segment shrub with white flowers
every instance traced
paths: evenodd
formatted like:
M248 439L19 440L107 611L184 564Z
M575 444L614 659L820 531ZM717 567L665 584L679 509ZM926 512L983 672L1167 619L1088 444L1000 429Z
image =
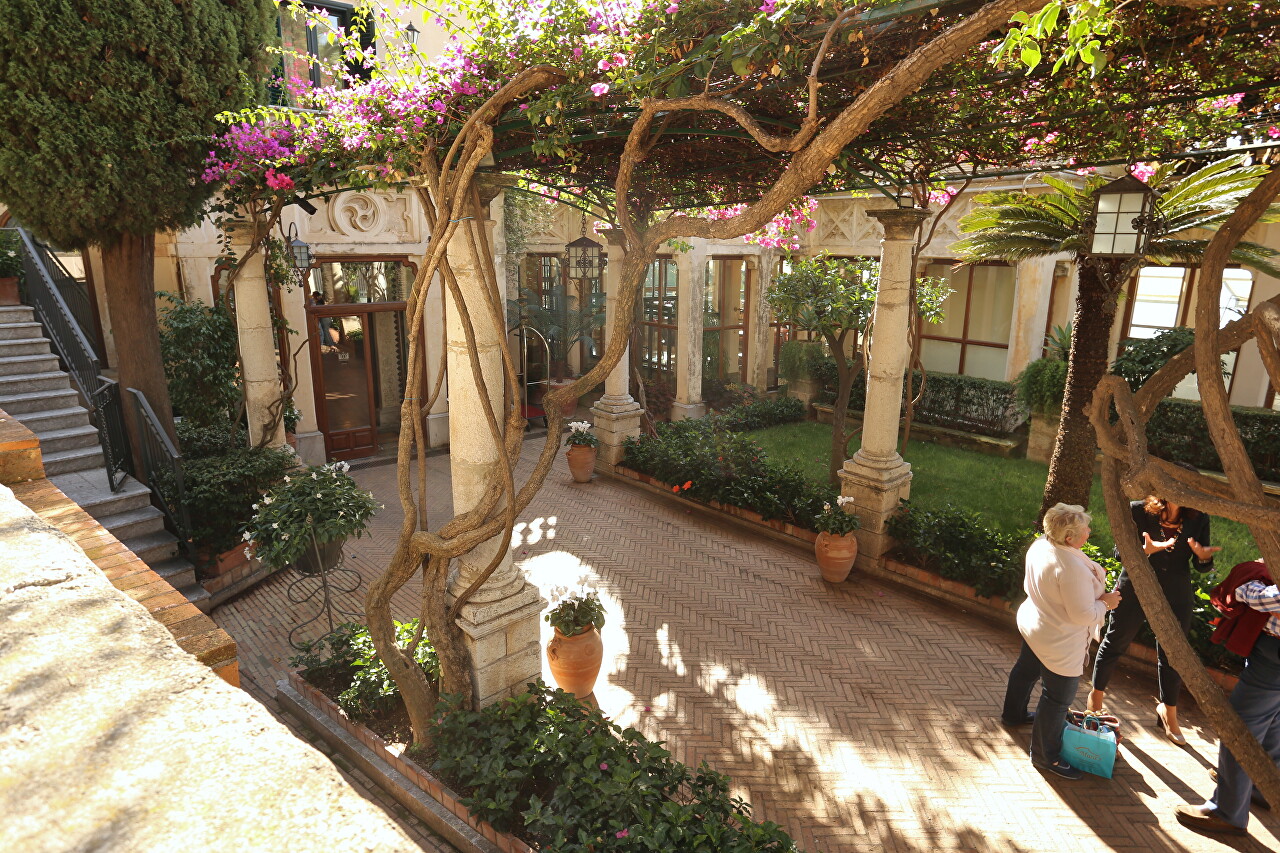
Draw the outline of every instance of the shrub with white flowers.
M565 441L565 445L597 447L599 443L598 437L591 431L592 425L588 422L569 422L568 427L570 431Z
M266 565L279 568L295 563L312 547L313 538L317 546L351 536L362 537L369 519L380 507L371 493L361 489L347 472L350 468L344 461L327 465L310 467L292 472L253 507L256 512L245 528L244 540L255 549L255 555Z
M23 258L18 233L12 230L0 230L0 278L9 277L21 277L23 273Z
M860 523L858 517L845 508L854 504L854 498L846 496L838 496L834 506L830 503L824 503L823 512L816 517L812 528L819 532L824 532L834 535L845 535L859 529Z

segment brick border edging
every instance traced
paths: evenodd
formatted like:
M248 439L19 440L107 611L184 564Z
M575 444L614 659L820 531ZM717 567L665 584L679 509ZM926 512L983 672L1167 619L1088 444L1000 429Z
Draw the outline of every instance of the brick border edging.
M489 824L472 816L454 793L437 778L403 755L393 753L382 739L366 727L352 720L328 697L291 671L285 679L277 682L277 700L285 710L297 716L305 725L352 762L399 803L463 853L536 853L527 844L507 833L497 831Z
M1005 627L1016 631L1016 616L1013 606L1004 598L980 596L971 586L887 557L884 568L858 569L862 573L903 586L933 598L980 611ZM800 549L813 543L818 535L813 531L776 521L765 521L758 513L740 508L685 499L680 502L701 512ZM632 469L617 464L612 476L631 481L634 486L667 499L672 499L671 486ZM1154 677L1157 654L1153 648L1134 642L1121 658L1129 664ZM1238 676L1207 666L1204 671L1225 691L1231 691L1238 681Z

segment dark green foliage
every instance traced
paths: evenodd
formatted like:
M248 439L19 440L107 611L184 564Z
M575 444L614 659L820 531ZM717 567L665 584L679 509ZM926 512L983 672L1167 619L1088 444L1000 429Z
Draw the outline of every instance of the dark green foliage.
M728 429L719 417L685 420L659 426L658 437L643 436L627 440L624 465L666 483L680 486L682 495L703 502L714 501L756 511L765 519L780 519L811 530L825 503L834 502L836 491L831 485L811 485L796 468L768 461L764 451L753 441Z
M750 853L754 851L797 851L795 844L776 824L752 822L748 803L729 794L730 779L703 766L695 771L672 759L669 752L634 730L622 729L562 691L534 682L529 693L471 712L454 701L444 701L430 736L438 754L434 769L462 793L462 803L477 817L504 831L514 831L537 849L576 853L620 850L695 853Z
M1067 361L1046 357L1029 363L1019 375L1015 381L1017 397L1020 403L1029 410L1039 413L1057 413L1061 408L1065 393L1067 369Z
M913 416L915 422L999 437L1008 436L1026 421L1027 412L1018 400L1013 383L960 375L929 372L922 397L915 405ZM861 373L853 383L849 403L849 411L861 417L865 402L865 378ZM824 364L816 373L824 380L821 401L829 404L835 399L834 362L830 362L829 370ZM921 377L919 370L911 373L912 396L920 392ZM905 416L907 393L904 387L903 415Z
M730 431L739 432L765 428L771 426L804 420L805 414L805 405L795 398L779 396L771 399L765 399L749 404L731 408L717 415L717 423Z
M251 94L244 81L261 76L265 46L274 39L276 10L270 0L186 0L182 2L7 0L0 15L0 182L0 196L18 221L46 240L66 249L111 242L121 233L145 234L192 225L211 189L200 177L218 112L242 106Z
M650 417L656 420L664 420L670 417L671 410L675 397L675 392L670 380L663 373L656 373L649 377L642 378L646 408Z
M569 596L558 603L544 618L555 629L565 636L572 636L582 633L593 626L598 630L602 629L605 623L605 616L602 604L597 594L592 592L582 595Z
M304 679L334 696L340 707L353 719L361 720L393 708L400 696L399 690L377 653L367 627L356 623L345 623L336 627L333 632L308 645L300 654L291 658L290 663ZM438 658L432 644L424 636L413 656L432 683L439 682L440 668ZM415 619L407 623L395 622L397 645L403 649L408 648L420 621Z
M1130 338L1123 341L1123 352L1111 366L1111 372L1124 378L1132 391L1136 391L1175 355L1193 345L1195 338L1193 329L1185 327L1176 327L1161 332L1149 339Z
M185 459L189 460L220 455L247 445L248 439L247 431L241 426L233 427L230 423L211 426L202 426L193 421L183 420L175 425L179 443L179 449Z
M791 340L782 344L779 354L779 377L789 381L817 379L816 372L820 369L819 365L825 360L823 344L818 341L809 341ZM830 362L834 374L834 361Z
M177 414L198 427L214 427L230 424L241 398L235 321L224 304L205 305L202 301L184 302L168 294L162 294L169 302L160 309L160 344L171 402Z
M0 229L0 278L13 277L21 278L24 274L24 250L18 232L12 229Z
M1173 461L1186 462L1199 468L1220 471L1222 466L1210 436L1201 405L1197 402L1167 399L1160 402L1147 426L1149 449L1152 454ZM1232 406L1232 416L1249 458L1261 480L1280 481L1280 412L1264 409Z
M196 546L212 553L220 553L242 543L241 531L254 512L252 506L264 492L280 481L288 470L298 463L290 449L251 448L241 445L215 455L184 460L184 474L188 508L192 525L192 535Z
M1033 537L1032 531L1009 533L995 529L979 514L948 504L935 508L919 507L904 501L902 510L887 522L888 533L897 541L897 553L907 562L937 573L943 577L972 585L980 596L1018 597L1023 576L1025 552Z

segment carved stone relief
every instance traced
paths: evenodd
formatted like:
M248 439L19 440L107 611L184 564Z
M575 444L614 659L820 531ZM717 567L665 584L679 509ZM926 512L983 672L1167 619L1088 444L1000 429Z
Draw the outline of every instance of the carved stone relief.
M359 192L347 192L327 199L319 206L322 212L305 220L304 230L311 240L332 241L336 238L354 239L364 243L411 243L420 241L417 206L407 194Z

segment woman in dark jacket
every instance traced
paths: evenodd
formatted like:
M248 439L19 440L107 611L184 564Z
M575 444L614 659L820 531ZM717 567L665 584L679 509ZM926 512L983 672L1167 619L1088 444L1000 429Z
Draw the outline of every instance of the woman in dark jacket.
M1145 500L1131 502L1131 513L1143 541L1143 546L1173 612L1185 632L1189 629L1195 593L1191 572L1210 572L1213 568L1213 556L1220 548L1210 546L1210 516L1192 508L1179 506L1156 496L1148 496ZM1117 663L1146 621L1136 594L1132 592L1128 572L1122 572L1115 589L1123 594L1119 607L1111 613L1106 633L1098 649L1093 672L1093 688L1088 700L1089 710L1102 709L1106 688ZM1186 745L1177 720L1177 705L1182 685L1181 677L1169 665L1164 652L1157 642L1159 698L1156 723L1163 728L1169 740L1178 745Z

